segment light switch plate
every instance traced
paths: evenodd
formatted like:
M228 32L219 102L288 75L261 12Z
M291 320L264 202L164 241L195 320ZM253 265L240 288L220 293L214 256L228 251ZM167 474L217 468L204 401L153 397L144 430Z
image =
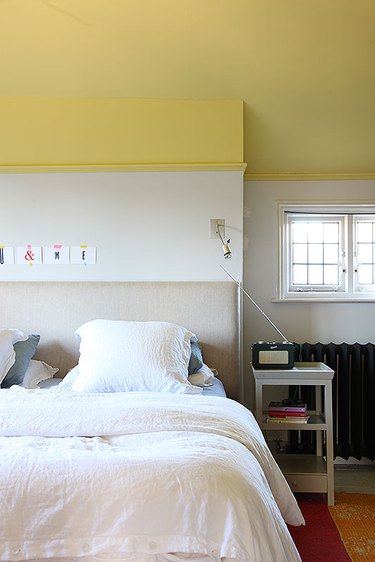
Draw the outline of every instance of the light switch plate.
M217 232L218 226L220 226L222 235L224 236L225 230L225 219L210 219L210 223L209 227L210 227L209 233L209 237L212 238L220 238Z

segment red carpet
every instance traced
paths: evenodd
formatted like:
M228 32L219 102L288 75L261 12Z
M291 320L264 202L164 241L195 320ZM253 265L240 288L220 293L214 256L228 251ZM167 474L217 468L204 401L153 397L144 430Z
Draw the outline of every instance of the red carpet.
M342 542L337 528L330 514L324 496L319 494L296 494L297 500L305 519L306 527L295 527L289 526L289 529L303 562L349 562L351 561Z

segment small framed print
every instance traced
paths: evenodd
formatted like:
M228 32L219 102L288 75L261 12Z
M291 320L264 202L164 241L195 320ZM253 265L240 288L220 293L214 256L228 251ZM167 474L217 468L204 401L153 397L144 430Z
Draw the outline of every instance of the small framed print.
M5 246L0 246L0 266L3 265L13 265L14 263L14 251L13 247Z
M81 246L71 247L70 252L70 264L77 264L92 265L96 264L96 247L92 246L87 246L83 245Z
M49 265L66 265L70 263L69 251L69 247L65 246L57 245L52 246L43 247L43 263Z
M16 248L16 263L20 265L27 265L42 264L42 248L34 246L29 245L25 246Z

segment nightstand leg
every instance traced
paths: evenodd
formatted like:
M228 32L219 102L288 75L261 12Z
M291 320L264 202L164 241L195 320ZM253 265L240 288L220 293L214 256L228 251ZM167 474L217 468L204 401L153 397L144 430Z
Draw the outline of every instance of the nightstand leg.
M322 411L322 402L321 395L322 389L320 385L315 386L315 409L317 413L321 413ZM323 432L319 431L316 434L316 454L321 457L323 454L323 442L322 438L323 436Z
M334 505L334 474L333 441L333 422L332 409L330 406L332 403L332 386L330 380L329 383L325 385L325 412L327 428L326 435L326 452L327 474L327 501L328 505Z
M263 411L262 388L262 384L260 381L256 381L255 388L256 395L255 398L256 409L255 412L256 419L260 427L262 423Z

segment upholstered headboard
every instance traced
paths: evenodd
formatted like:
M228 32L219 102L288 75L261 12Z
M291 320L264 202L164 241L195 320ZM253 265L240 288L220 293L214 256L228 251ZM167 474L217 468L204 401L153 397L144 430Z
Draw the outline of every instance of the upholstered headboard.
M78 362L78 344L73 333L83 322L98 318L147 321L151 320L168 321L182 325L194 332L203 346L205 363L218 370L229 397L238 399L240 394L239 325L238 287L235 283L225 282L21 282L1 282L0 287L0 328L18 328L27 333L41 334L41 338L35 358L43 360L55 367L60 367L59 375L63 375Z

